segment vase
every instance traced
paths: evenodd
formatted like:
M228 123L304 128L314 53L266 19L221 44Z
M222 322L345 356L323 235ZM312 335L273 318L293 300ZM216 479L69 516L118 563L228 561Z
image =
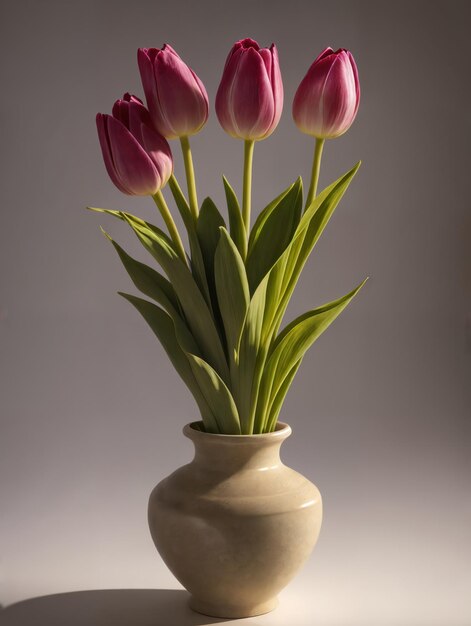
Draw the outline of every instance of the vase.
M216 617L239 618L267 613L277 606L277 595L290 581L309 556L318 538L322 517L322 502L319 490L304 476L283 464L280 459L280 446L291 433L290 425L278 423L275 432L254 435L228 435L203 432L201 421L185 425L183 432L194 444L195 456L191 462L178 469L158 484L151 493L148 510L149 527L155 545L165 563L178 580L191 593L190 606L197 612Z

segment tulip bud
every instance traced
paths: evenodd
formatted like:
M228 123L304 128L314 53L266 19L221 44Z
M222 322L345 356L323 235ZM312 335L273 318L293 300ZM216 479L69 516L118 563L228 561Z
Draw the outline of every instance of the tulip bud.
M208 98L206 90L203 84L197 76L182 60L169 44L165 44L162 49L152 48L142 48L138 50L138 63L147 103L154 125L160 134L169 139L196 134L206 122L208 117Z
M272 44L270 48L261 49L256 41L248 38L235 43L228 56L216 98L216 111L220 124L229 135L246 140L260 140L266 138L275 130L281 115L283 103L283 88L276 46Z
M329 47L324 50L312 64L299 86L294 98L292 111L295 123L302 132L320 138L335 138L346 132L354 120L358 109L360 98L360 88L357 68L352 55L348 50L340 49L335 52Z
M118 100L113 107L113 116L98 113L96 118L97 128L105 165L109 175L114 184L125 194L143 196L156 194L167 182L172 173L173 167L173 161L170 148L166 140L156 132L151 123L149 113L140 100L129 94L125 94L122 100Z

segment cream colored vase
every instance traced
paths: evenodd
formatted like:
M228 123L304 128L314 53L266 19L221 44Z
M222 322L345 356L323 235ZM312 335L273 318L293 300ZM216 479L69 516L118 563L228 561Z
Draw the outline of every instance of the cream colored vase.
M157 485L150 496L148 514L151 535L160 554L170 570L191 595L190 606L198 612L217 617L236 618L252 616L268 612L277 607L277 593L286 586L309 556L318 538L322 517L322 504L320 492L310 481L280 461L280 445L292 432L288 425L279 423L273 433L247 436L210 434L198 430L199 423L185 425L183 433L195 443L195 457L190 463L180 468Z

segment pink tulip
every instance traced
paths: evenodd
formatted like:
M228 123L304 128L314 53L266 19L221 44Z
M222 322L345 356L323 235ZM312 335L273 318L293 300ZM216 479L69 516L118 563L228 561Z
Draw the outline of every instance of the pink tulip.
M206 90L203 84L197 76L182 60L173 48L166 43L162 49L154 48L142 48L138 50L138 63L147 103L155 128L165 137L169 139L196 134L206 122L208 117L208 98Z
M149 113L140 100L129 94L125 94L122 100L118 100L113 107L113 116L98 113L96 118L97 128L105 165L109 175L114 184L125 194L143 196L156 194L167 182L172 173L173 167L173 161L170 148L166 140L156 132L151 123Z
M283 88L276 46L273 44L268 48L261 49L256 41L248 38L235 43L228 56L216 98L216 111L220 124L230 136L247 140L260 140L266 138L275 130L281 115L283 103Z
M346 132L354 120L358 109L360 98L360 88L357 68L352 55L348 50L340 49L335 52L328 46L317 58L312 64L299 86L293 102L293 117L296 124L302 132L320 138L335 138Z

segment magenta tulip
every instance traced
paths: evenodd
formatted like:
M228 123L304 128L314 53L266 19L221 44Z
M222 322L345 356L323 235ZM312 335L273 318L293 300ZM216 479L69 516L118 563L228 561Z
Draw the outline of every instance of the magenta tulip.
M360 98L360 89L357 66L350 52L344 49L340 49L335 52L328 46L317 58L312 64L299 86L293 102L293 117L296 124L301 131L321 139L335 138L346 132L354 120L358 109Z
M166 140L156 132L151 123L149 113L140 100L129 94L125 94L122 100L118 100L113 107L113 116L99 113L96 118L97 128L105 165L109 175L114 184L125 194L143 196L156 194L167 182L172 173L173 167L173 161L170 148Z
M206 90L203 84L196 74L185 64L173 48L166 43L162 49L154 48L139 48L138 53L138 63L148 108L156 129L167 139L172 139L196 134L206 122L208 117L208 98Z
M248 38L235 43L228 56L216 98L216 111L220 124L229 135L246 140L258 141L267 137L274 131L280 119L283 103L283 88L276 46L272 44L269 48L260 48L257 42Z

